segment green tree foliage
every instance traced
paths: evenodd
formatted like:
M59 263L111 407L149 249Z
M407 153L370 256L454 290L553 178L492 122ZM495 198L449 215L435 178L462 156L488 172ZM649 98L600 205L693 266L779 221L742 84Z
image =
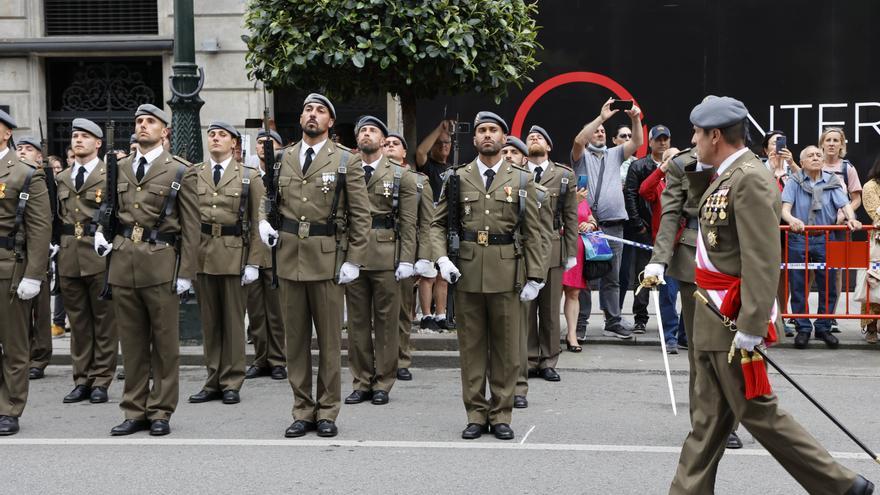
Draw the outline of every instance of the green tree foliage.
M473 91L492 96L498 103L507 93L507 85L532 81L528 75L538 64L534 54L538 48L536 22L537 4L518 0L250 0L245 18L246 27L249 31L247 65L250 77L263 81L268 87L294 87L305 91L320 90L335 98L345 98L382 91L400 95L403 107L407 139L415 143L415 102L417 98L431 98L441 94L455 94Z

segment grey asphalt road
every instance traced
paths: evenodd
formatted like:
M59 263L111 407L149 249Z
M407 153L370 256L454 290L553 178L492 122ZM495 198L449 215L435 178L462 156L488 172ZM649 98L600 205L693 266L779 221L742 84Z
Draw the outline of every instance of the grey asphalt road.
M284 439L282 433L291 421L292 396L288 384L264 378L246 381L240 405L186 404L186 396L199 390L204 373L199 367L181 370L181 402L172 420L172 435L155 439L143 433L121 438L108 436L109 429L121 420L118 404L122 384L112 385L110 404L62 404L61 399L72 387L69 367L49 367L46 378L33 383L20 435L0 439L0 494L107 493L329 493L424 494L455 493L650 494L666 492L676 467L680 445L688 431L686 356L670 357L679 416L672 416L659 350L653 347L590 345L579 355L564 352L560 363L561 383L530 380L530 408L514 412L515 441L503 442L489 436L469 443L458 436L465 424L458 370L414 369L415 381L397 383L388 406L344 406L338 420L340 436L325 440L312 435L299 439ZM880 375L880 353L862 350L779 350L772 355L871 447L880 449L877 386ZM718 471L717 493L803 494L796 482L741 428L745 448L725 455ZM773 374L770 379L784 406L846 466L880 482L880 469L780 376ZM351 391L347 370L344 374L343 395Z

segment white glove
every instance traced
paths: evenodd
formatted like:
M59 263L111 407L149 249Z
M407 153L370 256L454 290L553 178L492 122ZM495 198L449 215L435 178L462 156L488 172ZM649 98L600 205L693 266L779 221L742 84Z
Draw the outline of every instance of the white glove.
M21 300L30 300L39 294L42 281L29 278L22 278L16 291L18 296Z
M56 244L52 243L50 243L49 248L49 258L51 259L55 257L59 251L60 250L60 246Z
M184 278L177 278L176 283L176 291L178 295L180 295L188 291L192 288L192 283L190 279Z
M403 280L412 277L415 273L415 271L412 263L405 262L401 262L398 267L395 273L395 277L397 281Z
M566 258L565 262L564 267L565 270L569 270L577 265L577 258L573 256Z
M545 284L530 280L526 284L521 291L520 296L520 301L526 302L534 300L538 295L540 291L544 286Z
M743 349L750 352L753 351L756 346L760 345L763 341L763 337L749 334L745 333L741 331L737 331L734 338L734 343L736 348Z
M246 265L243 273L241 279L241 285L244 286L252 283L256 281L259 277L259 271L257 266L253 265Z
M442 278L448 282L454 284L461 277L461 273L457 267L450 261L448 257L444 256L437 260Z
M419 259L415 264L415 270L417 274L423 277L429 278L433 278L437 276L437 271L434 265L434 263L429 260L425 259Z
M259 224L259 232L261 240L265 244L269 247L274 247L277 243L279 235L277 230L272 227L267 220L261 220Z
M644 278L652 277L652 276L657 278L660 284L665 284L664 273L665 273L665 269L664 265L657 263L650 263L645 266L644 272Z
M94 244L96 253L100 256L103 257L107 255L111 252L113 247L112 243L108 243L104 236L102 232L96 232L94 236Z
M339 274L339 284L342 285L347 284L353 281L358 278L360 269L359 266L349 262L344 262L340 269Z

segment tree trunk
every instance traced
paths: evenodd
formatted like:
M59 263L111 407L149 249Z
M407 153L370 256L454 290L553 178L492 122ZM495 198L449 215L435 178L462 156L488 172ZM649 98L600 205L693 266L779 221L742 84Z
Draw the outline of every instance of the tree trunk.
M408 146L407 151L407 162L415 166L415 153L418 145L417 124L417 106L415 94L409 91L399 94L401 104L403 127L403 134Z

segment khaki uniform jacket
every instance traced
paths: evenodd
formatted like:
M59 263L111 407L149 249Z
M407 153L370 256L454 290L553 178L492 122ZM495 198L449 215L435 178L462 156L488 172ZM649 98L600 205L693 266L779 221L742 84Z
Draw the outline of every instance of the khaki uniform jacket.
M476 242L462 240L460 244L460 258L457 264L462 276L457 284L459 290L466 292L485 293L513 292L518 278L523 285L526 277L543 281L545 274L541 253L542 236L533 178L528 170L503 161L489 189L485 188L484 182L475 160L468 164L455 167L452 172L460 176L460 193L459 210L462 221L462 232L487 231L491 234L511 234L519 216L519 201L521 174L526 174L527 178L525 189L526 199L522 232L524 236L522 252L525 264L517 269L518 261L513 244L481 245ZM448 208L444 191L435 210L431 233L433 253L438 259L447 255L447 222Z
M336 219L338 227L336 236L341 236L344 260L363 267L367 260L367 240L371 229L370 202L366 189L360 158L327 140L313 160L304 177L299 157L302 142L285 149L281 161L279 184L281 214L286 219L317 224L327 224L330 213L336 182L336 176L344 153L350 155L346 164L346 186L340 193ZM336 277L336 239L332 236L312 236L301 238L295 234L281 231L277 255L278 264L277 271L279 277L294 281L312 281L331 280ZM261 219L265 219L265 200L261 206ZM348 212L348 224L346 229L342 220Z
M661 198L662 211L659 229L655 240L651 263L659 263L666 266L666 273L676 280L693 283L694 279L696 243L697 230L693 228L685 228L680 237L676 240L681 225L689 219L699 218L700 196L688 195L690 181L696 181L699 189L704 190L713 172L711 170L687 173L672 162L666 171L666 185Z
M14 250L0 249L0 279L13 279L13 286L17 286L18 281L23 277L43 281L47 281L48 253L51 236L51 213L45 175L38 165L31 162L20 160L15 154L14 150L10 149L0 162L0 236L7 236L14 227L17 206L24 182L29 171L35 169L29 188L29 198L26 203L24 218L19 231L25 235L26 243L23 265L16 266ZM0 297L9 297L1 294Z
M132 164L136 154L132 154L119 161L118 182L117 187L119 232L114 239L109 278L110 284L132 288L142 288L171 282L174 276L176 253L173 246L160 242L153 244L144 241L136 243L120 234L126 226L139 226L152 229L165 202L166 197L170 194L179 166L185 164L175 159L168 152L164 152L152 162L140 184L136 179ZM200 234L196 169L189 166L185 172L172 214L167 215L160 229L162 234L176 234L181 236L180 265L178 277L193 280L195 276Z
M549 166L542 174L539 184L547 188L549 196L545 211L542 215L542 225L549 236L551 244L547 262L549 268L564 266L566 258L577 256L578 228L578 223L575 173L572 169L559 163L549 162ZM563 179L568 180L568 187L564 205L562 205L562 230L554 228L554 217L560 198L560 193Z
M419 172L414 172L417 190L418 208L418 226L417 249L416 259L419 260L423 259L431 261L437 261L432 256L432 245L430 231L434 213L433 192L430 182L427 175Z
M364 270L395 270L395 252L399 243L400 251L399 262L415 263L416 247L418 204L415 176L404 167L383 156L379 162L367 186L371 215L373 220L384 220L392 211L392 193L395 170L399 171L400 176L398 216L397 220L400 239L395 239L394 230L389 228L372 228L368 237L367 248L368 256L363 266Z
M78 239L73 235L62 235L58 257L58 270L61 277L85 277L103 273L106 269L106 260L94 251L94 237L87 232L94 223L96 212L107 198L106 177L106 164L100 160L85 180L80 191L76 191L73 176L73 166L57 174L57 183L58 213L64 225L81 225L85 234Z
M775 301L780 271L779 223L781 212L780 193L772 176L755 154L746 152L730 165L721 176L702 190L702 181L691 181L690 194L700 197L700 224L702 239L709 259L720 272L742 278L741 292L742 306L736 321L739 330L754 335L766 337L772 307ZM695 312L694 335L697 351L728 351L734 335L705 305L698 304ZM726 219L715 218L714 223L704 215L706 211L713 211L709 200L723 194L727 197ZM781 317L775 322L778 329L782 328Z
M260 269L269 269L272 267L271 258L271 251L263 242L258 242L250 246L251 253L256 256L257 264ZM262 186L263 195L265 194L266 182L265 176L260 169L244 165L248 170L253 170ZM254 216L254 222L251 227L257 231L259 237L259 209ZM258 198L260 209L264 207L263 202L264 195Z
M239 275L243 264L259 266L264 256L259 248L263 245L259 238L258 220L260 201L264 194L263 182L257 171L232 160L227 166L218 184L214 185L212 165L210 161L196 165L197 170L200 222L204 224L215 224L221 226L235 226L238 222L241 199L245 179L250 182L243 224L248 224L250 249L247 258L243 260L244 244L242 236L215 236L201 232L197 272L212 275Z
M558 258L554 258L552 254L554 233L558 236L558 232L553 231L553 211L550 207L551 197L550 191L545 187L539 184L535 185L541 229L541 237L540 250L542 261L542 272L547 273L550 268L557 267L557 262ZM560 251L556 250L556 254L558 255ZM557 248L559 244L557 241Z

